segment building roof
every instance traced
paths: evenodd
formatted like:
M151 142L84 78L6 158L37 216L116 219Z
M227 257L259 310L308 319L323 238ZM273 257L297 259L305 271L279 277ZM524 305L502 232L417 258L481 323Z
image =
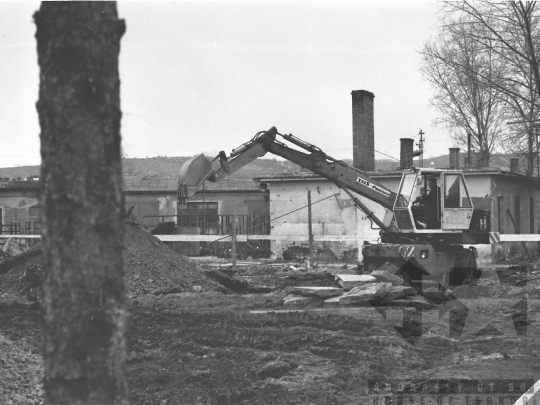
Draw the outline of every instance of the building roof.
M129 192L153 192L176 193L178 186L178 176L170 175L162 175L155 174L143 176L124 175L124 191ZM217 183L207 181L205 185L205 191L259 191L257 184L251 179L241 178L237 178L233 175ZM202 188L197 192L202 194Z
M205 190L208 191L259 191L261 190L257 187L257 183L252 179L232 178L228 178L218 182L206 182L205 186ZM198 191L201 192L202 188Z
M130 191L134 192L139 191L176 191L178 180L176 176L151 174L149 175L123 175L124 187L124 191Z
M210 192L220 192L261 191L258 187L258 183L263 182L298 181L314 181L327 180L323 177L310 171L305 172L283 173L264 175L252 178L237 177L236 173L225 179L219 182L215 183L207 181L205 185L205 191ZM124 192L141 193L168 193L172 194L177 192L178 176L174 175L151 174L149 175L124 175ZM502 170L499 168L461 168L465 175L491 175L509 177L537 182L540 182L539 178L527 176ZM40 186L40 182L35 180L25 181L16 181L5 179L0 179L0 188L11 189L34 189L39 190ZM380 178L398 178L402 175L401 171L378 171L374 172L366 172L367 175L375 179ZM197 193L202 193L202 187Z
M294 173L287 173L264 176L254 178L255 181L260 182L298 181L315 180L329 180L322 176L312 172L296 172ZM502 170L499 168L463 168L457 169L462 171L466 175L491 175L508 177L512 177L535 182L540 182L540 178L528 176L520 174ZM399 171L377 171L375 172L364 172L366 175L375 179L380 178L394 178L402 176L403 172Z

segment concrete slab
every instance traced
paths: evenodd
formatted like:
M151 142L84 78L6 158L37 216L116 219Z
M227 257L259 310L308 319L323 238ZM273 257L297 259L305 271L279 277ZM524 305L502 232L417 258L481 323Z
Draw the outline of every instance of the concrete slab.
M387 306L408 307L412 307L424 309L429 309L433 305L428 302L421 296L417 295L418 296L411 296L391 301L386 304Z
M317 308L295 309L265 310L255 310L248 312L253 315L274 315L278 316L283 315L285 316L293 314L300 314L304 313L317 314L323 316L333 315L334 316L339 316L352 317L356 319L364 319L368 317L380 317L380 314L371 306L369 305L365 307L339 307Z
M385 302L403 298L407 296L417 295L417 292L414 288L406 286L394 286L391 291L387 293L383 300Z
M383 319L380 313L368 303L367 306L343 307L310 308L302 309L291 309L269 310L250 311L250 314L254 316L263 315L261 316L269 315L278 317L283 316L288 317L307 313L314 315L323 317L332 316L359 319L369 319L378 320Z
M283 303L283 308L301 308L306 307L312 305L319 305L323 302L320 298L314 297L308 297L293 295L289 295L284 298Z
M339 285L342 286L345 291L348 291L355 287L360 286L371 283L378 283L379 281L374 277L370 275L363 275L341 274L336 274L335 277Z
M295 286L289 287L286 290L287 293L292 294L310 297L328 298L338 296L343 294L343 289L335 287L312 287Z
M366 302L382 299L392 288L392 284L388 282L386 283L372 283L361 286L356 287L347 293L340 297L340 305L346 305Z
M349 267L346 268L342 266L333 266L324 265L321 270L334 275L341 274L358 275L357 271L355 271L356 266L352 267L352 265L349 269Z
M338 297L333 297L325 300L323 304L324 308L336 308L341 306L340 301L340 296L336 296Z
M380 281L386 282L390 282L395 286L400 286L407 285L404 281L402 277L397 276L385 270L375 270L373 271L372 271L371 275Z

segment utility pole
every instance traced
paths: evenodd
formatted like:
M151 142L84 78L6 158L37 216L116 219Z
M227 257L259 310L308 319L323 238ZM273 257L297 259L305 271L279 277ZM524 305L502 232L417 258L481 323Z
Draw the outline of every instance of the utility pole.
M308 227L310 259L310 265L313 260L313 239L312 222L312 218L311 197L311 190L308 190Z
M232 228L232 233L231 237L232 241L232 259L233 271L237 272L236 271L237 262L236 258L237 252L237 243L236 239L237 233L237 228L236 223L237 219L236 215L233 215Z
M206 234L206 208L205 193L205 189L206 179L203 183L203 214L202 233L203 235Z
M425 140L425 139L423 136L425 133L420 129L419 133L420 137L419 141L416 145L419 147L418 151L414 153L418 156L420 156L420 167L424 167L423 151L423 144Z

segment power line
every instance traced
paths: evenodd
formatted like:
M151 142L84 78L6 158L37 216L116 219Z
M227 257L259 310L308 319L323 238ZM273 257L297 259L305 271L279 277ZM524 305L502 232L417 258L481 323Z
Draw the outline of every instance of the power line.
M271 223L271 222L288 215L300 210L308 207L310 205L308 204L301 207L277 217L271 219L258 225L251 227L250 227L245 230L249 230L262 225ZM313 205L324 200L328 199L332 197L338 196L341 193L338 193L334 194L311 203L311 205ZM223 237L215 240L209 243L213 243L227 238L231 236L232 235L227 235Z
M382 152L375 150L374 151L380 154L388 157L397 161L399 161L399 159L397 159L392 156L386 154Z

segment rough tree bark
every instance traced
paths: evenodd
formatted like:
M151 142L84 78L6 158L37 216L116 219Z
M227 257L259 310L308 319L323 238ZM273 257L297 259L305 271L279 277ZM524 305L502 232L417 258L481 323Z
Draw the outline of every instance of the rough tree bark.
M75 405L79 404L120 405L128 404L125 370L126 350L126 313L123 277L123 231L121 218L124 207L122 191L120 138L120 107L118 61L121 37L125 30L124 21L118 19L115 2L43 2L34 17L37 28L36 34L40 72L39 100L37 104L41 129L42 180L42 234L45 277L42 319L45 376L44 381L45 404Z

